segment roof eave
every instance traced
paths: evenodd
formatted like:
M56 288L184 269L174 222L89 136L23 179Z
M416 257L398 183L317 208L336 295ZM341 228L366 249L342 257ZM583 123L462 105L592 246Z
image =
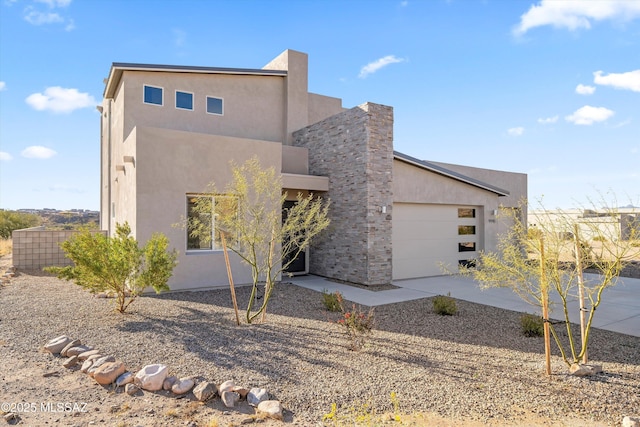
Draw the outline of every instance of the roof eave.
M493 193L502 197L509 196L510 192L508 191L481 181L431 163L421 160L415 158L399 152L394 151L394 158L398 160L432 172L473 186Z

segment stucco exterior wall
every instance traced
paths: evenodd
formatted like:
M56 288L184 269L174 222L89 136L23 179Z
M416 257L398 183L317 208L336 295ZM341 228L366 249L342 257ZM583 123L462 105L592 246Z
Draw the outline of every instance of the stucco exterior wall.
M310 93L308 95L308 124L312 124L339 113L347 110L342 107L342 101L340 98L336 98Z
M329 176L329 188L331 227L316 242L311 248L310 273L367 285L388 284L392 279L391 244L392 230L391 219L392 211L393 112L391 107L367 103L328 118L294 133L294 145L309 148L309 169L311 174Z
M208 184L214 181L218 190L223 192L232 177L230 161L241 164L255 155L260 159L262 167L274 167L277 172L281 169L282 152L280 143L203 134L165 129L136 127L137 222L136 237L141 242L147 241L154 232L161 232L168 236L171 247L179 251L179 262L169 283L172 290L228 286L223 251L186 251L186 230L175 226L187 215L186 194L206 192ZM251 283L250 271L236 256L230 254L235 284Z
M135 126L165 128L203 133L281 142L284 138L283 121L284 123L285 82L282 76L266 76L210 74L133 71L125 71L122 78L126 108L124 112L124 135L126 136ZM143 85L163 87L163 106L146 104L143 101ZM194 93L194 110L184 110L175 108L175 90ZM223 98L223 115L210 114L206 112L206 96Z

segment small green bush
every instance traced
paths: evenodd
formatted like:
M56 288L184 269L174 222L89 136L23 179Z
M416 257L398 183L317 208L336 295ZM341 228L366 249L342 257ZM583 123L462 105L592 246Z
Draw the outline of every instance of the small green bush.
M450 296L450 292L445 296L440 295L433 298L433 306L435 314L444 315L454 315L458 313L457 305L455 299Z
M521 329L523 334L528 337L540 337L544 335L543 321L542 317L538 316L532 314L524 313L520 318Z
M331 312L337 312L341 311L341 295L339 291L334 292L330 293L325 289L322 291L323 303L326 309Z

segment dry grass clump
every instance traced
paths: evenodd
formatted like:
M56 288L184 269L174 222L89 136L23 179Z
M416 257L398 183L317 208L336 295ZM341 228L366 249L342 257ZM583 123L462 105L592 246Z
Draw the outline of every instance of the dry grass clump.
M4 256L10 254L12 251L12 239L0 239L0 256Z

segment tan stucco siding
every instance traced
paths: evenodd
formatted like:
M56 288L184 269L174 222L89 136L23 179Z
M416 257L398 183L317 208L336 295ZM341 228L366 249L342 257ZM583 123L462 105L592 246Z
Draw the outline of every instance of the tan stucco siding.
M308 95L308 107L309 111L308 118L309 125L318 122L336 114L337 114L347 110L342 107L342 101L340 98L336 98L310 93Z
M163 72L125 71L122 80L125 86L124 96L127 107L125 112L124 135L128 134L134 126L168 128L192 132L280 142L284 139L284 78L279 76L224 75L220 74L188 74ZM151 105L143 103L143 85L149 85L163 88L163 106ZM182 110L175 107L175 90L193 93L194 110ZM207 114L206 109L206 96L223 98L223 115Z
M219 251L203 253L186 253L186 230L171 225L179 222L186 216L186 194L204 192L210 182L215 181L217 188L222 192L231 179L231 159L240 165L256 154L264 167L274 167L277 172L281 169L281 143L202 134L154 128L137 128L137 156L136 160L137 178L137 238L143 243L155 232L162 232L168 236L172 246L180 252L179 263L169 284L172 289L224 286L228 284L223 253ZM249 269L235 256L231 256L234 279L237 284L249 283L251 278Z

